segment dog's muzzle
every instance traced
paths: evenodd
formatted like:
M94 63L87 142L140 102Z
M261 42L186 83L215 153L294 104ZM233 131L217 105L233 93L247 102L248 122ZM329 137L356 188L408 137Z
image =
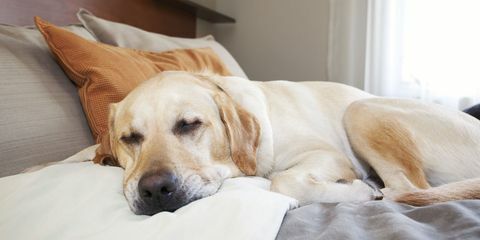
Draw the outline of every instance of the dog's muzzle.
M172 172L151 172L143 175L138 182L138 190L139 198L136 204L136 214L145 215L153 215L159 212L164 211L172 212L188 203L186 200L185 193L179 189L179 180Z

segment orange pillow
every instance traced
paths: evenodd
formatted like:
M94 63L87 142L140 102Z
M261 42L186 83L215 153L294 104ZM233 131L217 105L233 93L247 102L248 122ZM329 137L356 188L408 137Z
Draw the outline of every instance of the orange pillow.
M35 23L45 39L50 49L60 65L69 77L77 86L83 108L86 115L93 135L98 143L104 133L108 132L108 112L109 104L121 101L130 91L143 81L152 77L161 71L170 70L199 71L207 69L221 75L231 75L219 58L210 48L189 49L181 49L158 53L116 47L84 39L64 29L55 26L35 16Z

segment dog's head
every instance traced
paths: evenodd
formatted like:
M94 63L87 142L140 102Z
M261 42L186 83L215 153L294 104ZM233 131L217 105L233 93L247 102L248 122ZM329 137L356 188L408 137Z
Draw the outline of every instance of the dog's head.
M137 214L152 215L161 211L173 211L194 200L214 194L226 178L244 175L254 175L256 171L256 153L259 142L260 127L255 117L233 101L225 91L208 78L215 77L179 72L167 72L147 81L131 92L123 101L110 105L109 126L109 134L104 136L100 146L97 150L94 162L102 164L115 165L125 168L124 183L124 192L131 209Z

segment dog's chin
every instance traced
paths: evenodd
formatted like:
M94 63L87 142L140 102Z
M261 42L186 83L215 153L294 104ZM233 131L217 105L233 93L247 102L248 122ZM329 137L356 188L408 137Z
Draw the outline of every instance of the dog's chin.
M138 201L133 204L135 207L130 209L137 215L145 215L152 216L160 212L173 212L190 203L194 201L195 200L190 200L188 201L178 201L172 202L168 204L160 206L155 206L147 205L141 201Z
M147 215L151 216L157 213L162 212L173 212L197 200L205 198L214 194L220 189L221 183L217 184L209 184L202 187L176 194L171 201L169 201L160 205L151 204L147 204L138 197L138 193L133 194L129 194L125 191L125 196L128 202L131 211L137 215Z

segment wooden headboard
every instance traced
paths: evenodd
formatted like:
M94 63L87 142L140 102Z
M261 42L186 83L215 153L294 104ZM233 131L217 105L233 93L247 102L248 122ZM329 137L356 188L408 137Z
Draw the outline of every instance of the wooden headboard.
M195 37L196 21L196 17L193 13L168 2L160 0L0 0L0 23L16 25L33 25L33 16L39 16L58 25L64 25L78 22L75 14L79 8L84 8L90 11L97 16L114 21L124 23L150 31L164 34L172 36L187 37Z

